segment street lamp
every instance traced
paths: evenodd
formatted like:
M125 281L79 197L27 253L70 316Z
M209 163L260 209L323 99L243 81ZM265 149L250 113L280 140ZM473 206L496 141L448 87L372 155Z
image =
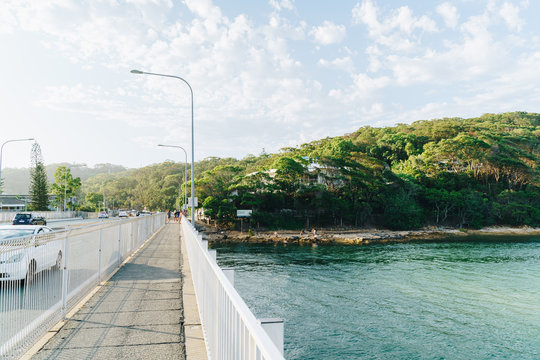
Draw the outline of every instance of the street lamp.
M11 142L26 141L31 141L36 140L33 138L27 138L23 139L14 139L5 141L0 148L0 185L1 183L1 176L2 162L2 158L3 148L6 144Z
M145 72L138 70L131 70L131 73L136 74L141 74L173 78L178 79L182 81L189 87L191 95L191 150L192 154L191 169L191 209L192 225L195 226L195 213L194 209L195 201L195 185L194 178L195 180L194 163L194 127L193 104L193 92L192 88L188 82L184 79L178 76L162 74Z
M67 168L66 166L65 174L64 191L64 199L63 210L65 213L66 209L66 205L67 189Z
M185 185L187 181L187 153L185 149L183 147L174 145L168 145L158 144L158 146L163 147L178 148L184 151L185 155L185 161L184 180L184 199L183 203L186 204L187 202L187 196L186 185Z

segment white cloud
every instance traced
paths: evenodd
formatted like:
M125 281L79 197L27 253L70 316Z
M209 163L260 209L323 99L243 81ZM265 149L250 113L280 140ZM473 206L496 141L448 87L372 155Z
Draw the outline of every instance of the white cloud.
M9 5L9 3L4 2L0 2L0 33L11 33L17 24L17 18L13 15L12 10Z
M293 10L295 10L294 1L295 0L280 0L282 1L276 0L269 0L269 5L270 3L271 7L278 11L282 9Z
M368 45L366 52L369 58L368 70L374 72L391 71L393 80L392 84L404 87L419 83L449 84L467 81L503 71L514 61L510 54L513 48L520 46L521 41L515 37L499 38L495 39L490 29L496 22L497 13L508 7L508 2L498 9L493 2L489 2L483 13L469 16L458 29L457 26L458 15L457 8L449 3L440 4L436 9L444 18L448 26L457 28L454 37L439 42L442 46L433 45L427 46L422 43L421 39L414 36L416 28L434 32L437 27L428 20L429 26L423 25L422 17L415 17L407 7L401 7L380 15L380 11L371 0L366 0L356 5L353 11L354 19L359 23L366 25L373 43ZM515 14L517 8L510 6L512 10L507 14ZM511 16L512 24L516 24L515 16Z
M343 103L348 104L361 103L359 104L369 103L378 97L378 91L390 85L393 81L388 77L384 76L378 77L371 77L368 75L363 73L351 74L351 76L353 83L348 89L333 89L329 92L329 96Z
M350 73L354 72L354 63L353 59L349 56L348 56L340 58L336 58L330 61L324 59L320 59L318 62L319 65L325 67L336 69Z
M322 45L328 45L332 44L341 43L345 39L346 35L346 29L344 25L337 25L332 22L328 21L324 21L322 25L317 27L313 27L310 33L313 37L314 41Z
M520 18L519 13L520 10L519 7L507 2L505 2L501 7L499 11L500 16L504 19L509 29L520 32L524 21Z
M362 3L356 4L352 11L353 23L366 25L368 29L369 35L376 43L398 51L412 51L420 44L421 34L424 32L432 33L437 31L436 23L432 19L425 15L416 17L408 7L404 6L392 11L390 15L380 20L378 15L379 11L371 0L363 0Z
M449 2L445 2L437 6L436 10L443 18L446 25L450 28L455 29L458 23L459 19L459 14L457 8Z

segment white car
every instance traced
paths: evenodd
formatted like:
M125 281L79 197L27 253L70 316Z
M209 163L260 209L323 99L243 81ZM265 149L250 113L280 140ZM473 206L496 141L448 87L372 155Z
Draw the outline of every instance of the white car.
M60 269L62 265L63 247L63 242L53 233L51 228L40 225L2 225L0 228L0 281L6 281L19 280L31 282L37 274L50 268L56 269Z
M127 217L125 218L129 217L128 212L126 211L120 210L118 214L118 217Z
M108 213L104 211L103 211L98 214L98 218L106 218L104 219L108 218Z

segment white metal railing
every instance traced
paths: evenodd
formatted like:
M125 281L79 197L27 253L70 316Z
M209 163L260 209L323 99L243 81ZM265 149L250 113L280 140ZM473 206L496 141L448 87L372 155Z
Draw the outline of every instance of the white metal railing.
M208 355L209 359L284 359L281 352L255 317L222 270L215 261L215 253L208 251L208 245L184 216L181 218L182 230L186 245L188 257Z
M0 238L0 358L18 358L69 312L85 296L159 229L166 222L164 213L130 219L102 221L91 225L16 238ZM8 226L12 229L23 229L25 226Z

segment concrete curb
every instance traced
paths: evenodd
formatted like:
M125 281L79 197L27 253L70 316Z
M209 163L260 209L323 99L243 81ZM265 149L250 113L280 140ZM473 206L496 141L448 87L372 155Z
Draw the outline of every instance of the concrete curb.
M181 235L182 269L182 276L183 280L182 287L182 292L184 315L184 323L186 360L197 360L208 359L205 341L199 315L199 311L192 278L184 237Z

